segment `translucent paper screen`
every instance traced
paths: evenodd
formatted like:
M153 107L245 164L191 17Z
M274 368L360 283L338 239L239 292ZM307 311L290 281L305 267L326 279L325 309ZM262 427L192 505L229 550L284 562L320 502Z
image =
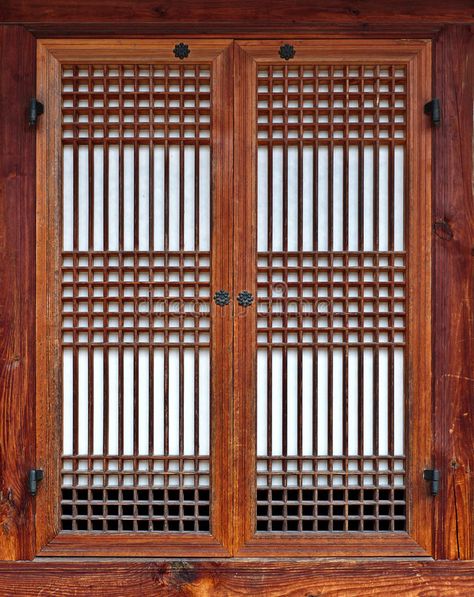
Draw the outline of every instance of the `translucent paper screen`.
M62 522L64 531L209 531L210 445L210 322L211 104L209 66L92 65L63 67L62 120L63 151L62 256L63 444L62 492Z
M405 389L406 297L405 293L406 67L389 65L319 66L278 65L258 68L257 235L257 531L372 531L405 529Z

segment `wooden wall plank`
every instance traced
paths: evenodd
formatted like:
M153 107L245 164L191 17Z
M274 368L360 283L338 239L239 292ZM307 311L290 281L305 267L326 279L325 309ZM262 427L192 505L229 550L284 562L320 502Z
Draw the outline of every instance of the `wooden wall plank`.
M382 3L377 0L322 0L316 3L312 0L300 0L294 3L283 0L263 0L259 2L252 0L183 0L179 2L122 0L118 3L114 0L71 2L67 0L21 0L3 0L0 10L0 22L26 25L38 35L118 35L169 34L171 30L176 35L184 33L232 35L247 32L288 35L289 25L294 29L310 33L341 32L353 29L363 31L365 35L390 35L390 29L397 28L397 35L406 36L422 29L439 28L445 23L474 23L474 11L471 0L453 0L448 3L443 0L398 0Z
M31 528L33 515L32 502L26 487L27 470L34 466L34 456L35 332L35 311L34 306L35 274L35 135L33 127L29 127L27 119L27 107L35 89L35 39L23 27L0 26L0 243L0 559L13 559L34 557L34 535Z
M435 79L434 83L435 95L441 99L442 124L434 133L434 211L433 215L434 271L433 301L434 305L434 421L436 452L435 461L442 474L435 518L436 528L436 557L443 559L469 559L473 557L473 525L474 406L474 212L472 178L473 154L472 140L473 129L474 39L471 28L450 26L441 33L435 45Z
M158 595L163 596L229 597L235 595L263 595L270 597L289 595L354 597L369 594L374 597L384 597L395 592L406 597L428 595L456 597L474 594L474 562L450 562L416 561L412 562L390 561L316 561L300 560L296 561L263 562L221 561L210 562L118 561L83 562L77 561L40 561L11 564L0 564L0 597L15 595L27 596L42 594L50 596L107 596L114 592L122 597L134 596L139 592L142 597Z
M55 23L68 21L86 23L106 21L121 23L132 21L136 23L152 22L173 23L213 22L224 23L239 21L254 21L290 24L307 22L332 23L336 20L342 23L360 22L365 23L386 20L393 22L422 20L441 23L474 22L474 11L471 0L453 0L447 4L444 0L420 0L416 2L409 0L396 0L382 4L376 0L322 0L315 4L313 0L300 0L294 3L283 0L263 0L259 2L252 0L229 1L223 0L184 0L180 2L166 2L154 0L123 0L119 2L112 0L71 2L67 0L22 0L4 0L0 12L0 21L14 23Z

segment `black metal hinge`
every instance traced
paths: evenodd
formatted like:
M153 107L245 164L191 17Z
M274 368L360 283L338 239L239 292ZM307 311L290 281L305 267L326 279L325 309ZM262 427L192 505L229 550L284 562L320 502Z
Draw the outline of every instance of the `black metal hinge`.
M441 122L441 116L440 99L434 98L429 102L424 105L424 113L431 116L432 124L435 126L439 126Z
M28 117L30 126L36 125L39 116L44 113L44 105L35 98L33 98L30 100Z
M436 469L425 469L423 473L423 478L431 483L431 495L436 496L438 493L439 489L440 471Z
M39 469L31 469L28 474L28 488L29 492L32 496L36 495L38 487L38 483L43 480L44 474L43 470Z

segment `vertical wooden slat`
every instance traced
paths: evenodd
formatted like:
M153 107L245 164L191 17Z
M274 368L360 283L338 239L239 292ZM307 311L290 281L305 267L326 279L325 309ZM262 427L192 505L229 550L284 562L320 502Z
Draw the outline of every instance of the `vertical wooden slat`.
M408 95L412 107L408 114L408 142L407 151L409 156L407 201L406 207L410 217L405 238L407 250L407 282L405 290L408 297L407 312L408 345L407 350L407 372L405 381L407 433L407 483L414 508L408 511L408 528L412 537L430 553L432 548L432 498L427 484L422 478L422 469L428 466L432 449L432 437L429 418L425 414L431 410L432 402L430 388L427 383L432 374L431 335L431 326L427 324L431 317L431 248L430 244L431 188L431 127L427 118L421 118L424 99L429 93L431 82L431 43L408 71ZM426 165L423 169L416 167L415 159Z
M88 156L88 178L87 182L88 202L88 273L88 283L92 285L94 280L93 267L94 266L92 253L94 249L94 209L95 205L94 186L94 166L95 162L94 147L92 142L93 128L89 120L88 133L88 142L87 146ZM94 349L89 346L88 351L88 453L95 454L94 437L94 403L95 399L94 390ZM92 70L92 65L88 65L88 103L91 103L93 87ZM93 304L92 293L89 293L88 302L88 327L92 327L92 322ZM92 337L93 331L89 329L88 332L89 337L87 342L92 343Z
M234 46L230 45L214 60L211 81L211 105L213 112L213 123L211 156L213 189L211 208L211 294L222 288L228 290L232 299L235 293L234 262L235 240L233 236L236 200L232 195L234 186L236 166L233 160L234 151L233 140L234 113L231 107L234 90L233 77L233 64ZM235 300L231 300L231 304L223 308L211 303L212 330L211 334L211 421L210 425L212 462L211 505L212 511L211 528L214 535L231 553L234 534L232 503L235 495L233 461L234 432L232 428L233 384L233 322Z
M318 455L318 425L319 417L318 390L318 373L319 351L317 344L318 333L317 329L319 306L319 302L316 298L312 304L314 316L312 320L313 329L312 367L313 367L311 391L312 391L312 455ZM319 242L319 143L316 141L311 145L313 153L313 177L312 186L313 208L312 237L313 269L317 271L318 264ZM312 79L315 85L314 94L314 105L318 107L318 100L319 90L316 84L317 82L318 67L315 66ZM317 289L318 281L314 275L312 289L314 297L317 297ZM319 110L316 109L314 117L316 121L319 116ZM317 511L315 507L312 511L316 518ZM316 529L316 521L312 527ZM314 475L314 484L316 481L316 476ZM316 130L316 122L313 130Z
M358 150L358 210L357 214L358 220L358 239L357 246L359 253L357 264L360 271L362 271L364 257L365 239L364 227L365 221L365 158L364 125L361 126L361 140L357 146ZM357 411L357 432L358 438L357 442L358 450L358 454L364 455L364 351L363 345L360 345L357 350L358 363L357 380L357 394L358 398ZM364 332L363 327L363 318L362 313L364 301L363 297L364 291L363 280L360 281L358 308L360 314L358 318L358 324L360 328L358 335L358 340L362 344ZM360 96L361 112L361 120L364 121L365 117L365 96L363 88ZM358 76L360 77L364 71L362 66L358 68Z
M62 422L61 409L61 393L62 385L58 368L60 361L60 307L59 272L61 267L60 250L61 243L60 202L62 188L60 122L61 69L57 60L41 46L38 46L37 95L44 102L45 112L37 127L37 155L38 167L36 177L36 324L36 425L37 451L36 466L43 469L45 479L36 497L36 541L38 550L57 534L59 527L60 480L58 455L60 451ZM46 135L46 130L56 133ZM72 286L77 283L73 278Z
M154 67L150 64L148 81L149 89L149 97L148 95L149 109L148 115L149 121L148 134L149 136L148 153L148 176L149 174L148 187L149 222L148 231L148 262L149 266L148 273L150 284L148 291L147 302L147 306L149 326L151 328L153 324L153 311L152 306L153 302L151 282L153 278L154 265L153 260L153 252L155 248L155 195L154 191L155 187L155 146L153 142L153 121L154 117L153 104ZM154 424L155 412L155 402L154 397L155 387L153 371L154 371L154 359L155 351L151 342L150 342L148 354L148 370L149 374L148 393L148 454L152 456L154 449L154 436L155 428ZM150 488L152 484L150 477L149 482Z
M110 146L108 141L104 138L103 149L103 187L102 192L103 208L102 212L104 264L104 281L108 283L110 274L108 253L109 247L109 158ZM110 415L109 402L109 362L110 356L108 344L103 348L103 454L109 454L109 419ZM109 103L106 84L107 77L109 73L109 66L104 65L103 77L102 81L104 92L104 119L107 121L109 117ZM108 314L104 314L104 326L108 328L110 324ZM104 293L104 302L109 296L108 284ZM104 331L104 341L108 343L109 334ZM105 505L104 510L104 515L107 516L107 508Z
M0 559L8 560L33 558L35 548L33 528L33 502L27 492L26 478L28 470L35 466L34 422L35 418L35 325L34 308L35 276L35 128L28 125L26 111L30 98L35 96L35 42L33 36L20 26L0 26L0 114L0 139L2 150L0 162L0 285L1 289L0 308L0 527L2 531L0 545Z
M169 102L165 100L165 134L166 138L164 150L165 154L164 165L164 260L165 296L169 297L169 255L170 245L169 241L170 211L170 150L168 137L169 133ZM170 361L169 346L169 312L167 308L164 317L164 324L165 328L164 335L165 340L164 353L164 373L163 377L164 383L163 391L164 399L163 433L164 441L164 455L168 456L170 454L169 439L169 419L170 415L169 384L169 365ZM168 460L165 460L164 467L165 474L164 485L164 530L168 532L168 517L169 513L168 500L168 483L169 479L166 474L168 470ZM169 65L164 65L164 88L169 89Z
M442 116L441 126L434 131L433 197L434 201L433 224L434 276L433 293L434 315L433 331L434 363L434 392L435 464L441 471L440 491L436 503L435 521L436 529L435 554L439 559L472 559L474 555L472 514L474 494L472 469L474 451L473 420L474 416L473 405L474 385L473 378L474 346L473 267L474 221L472 180L473 88L474 66L474 40L472 28L459 26L448 26L441 32L434 45L434 95L440 99Z
M267 246L268 256L266 260L266 266L268 267L267 288L268 295L271 296L271 291L273 275L272 264L273 247L274 207L273 178L274 164L274 148L273 141L270 137L267 150L267 227ZM274 374L273 367L273 352L270 346L266 347L267 361L267 454L271 457L273 454L273 378ZM268 312L267 326L271 320L271 312L275 306L271 298L268 302ZM273 119L273 106L272 102L268 102L268 118L271 123ZM273 75L273 65L268 65L268 82L272 81ZM267 497L269 504L267 511L269 514L271 507L271 488L267 493ZM270 459L269 466L271 472L272 462ZM270 334L267 334L268 341L270 341ZM270 519L267 528L270 529Z
M393 255L394 248L395 190L395 173L394 154L395 150L394 135L394 127L392 122L390 128L390 140L388 148L388 229L388 250L390 254L388 261L388 267L393 268L395 259ZM393 345L388 348L388 377L387 381L388 407L387 415L388 453L393 455L394 443L394 350ZM394 105L395 92L396 82L394 78L395 67L392 65L388 68L390 80L389 84L390 100L390 104ZM394 287L393 283L395 274L393 269L389 269L389 280L391 283L389 293L391 297L394 293ZM388 321L388 326L392 330L394 326L394 322L393 309L389 306L390 314ZM391 331L391 336L393 339L393 331ZM393 305L393 299L389 302Z
M234 189L235 216L234 225L234 284L235 294L245 289L255 295L256 221L256 210L254 189L256 184L256 150L254 141L256 113L256 101L254 91L256 72L255 61L237 44L234 49L234 169L235 173L246 172L245 176L234 176ZM255 420L255 401L248 399L249 392L254 393L256 386L256 367L253 358L246 357L256 344L256 319L254 310L236 306L234 321L234 406L233 410L235 423L234 458L235 469L233 511L234 535L234 552L239 549L254 532L255 492L255 429L249 422Z

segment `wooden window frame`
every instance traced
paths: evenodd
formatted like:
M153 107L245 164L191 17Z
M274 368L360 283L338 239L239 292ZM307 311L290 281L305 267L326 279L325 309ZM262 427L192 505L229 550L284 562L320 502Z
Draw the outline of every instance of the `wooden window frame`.
M166 63L172 61L171 49L178 40L116 42L108 40L45 40L38 43L37 95L45 103L45 115L37 125L37 204L36 385L37 391L36 466L44 471L46 480L36 498L36 534L37 556L93 556L228 557L297 556L342 557L361 553L369 556L425 556L431 554L432 536L431 512L433 500L420 472L431 463L431 437L429 433L431 345L429 318L431 281L429 219L431 207L430 169L431 155L431 126L422 113L430 92L430 41L354 40L340 41L335 49L332 41L296 40L299 64L361 63L402 64L408 68L409 115L408 120L408 204L410 226L407 233L408 253L408 316L409 342L407 348L408 389L408 430L407 485L409 493L408 532L305 533L301 536L283 533L255 534L255 391L249 396L248 388L255 388L255 308L244 313L240 307L221 310L213 305L212 396L211 420L212 424L212 534L127 533L123 534L59 532L61 432L62 420L60 358L60 288L57 272L61 270L60 253L61 142L60 127L61 65L77 63ZM232 296L245 287L256 295L256 196L256 66L274 62L280 43L272 41L197 40L193 41L193 63L211 63L213 71L213 148L214 177L213 210L212 289L228 288ZM234 203L236 234L227 234L227 226L232 226ZM234 499L234 520L230 522L232 495ZM235 103L234 114L225 107ZM232 178L232 169L243 174ZM235 345L232 364L232 333ZM237 491L230 491L234 481Z
M317 6L306 0L295 6L263 2L251 7L248 2L225 3L218 8L187 0L168 11L147 0L139 5L125 1L119 11L115 2L84 3L80 15L74 5L59 0L44 5L7 0L0 10L0 114L0 136L5 153L0 161L0 234L2 250L0 277L3 298L0 308L2 359L0 371L0 508L2 594L34 594L40 583L56 592L83 587L88 595L92 582L100 595L115 587L124 595L136 592L137 577L143 594L154 594L158 587L192 591L205 586L207 591L254 591L260 588L273 596L289 586L308 592L335 590L356 594L370 584L381 596L393 589L415 595L429 588L464 595L474 591L472 502L474 493L472 471L473 438L472 367L474 360L472 287L472 248L474 244L474 219L472 195L472 116L474 47L472 6L468 0L455 0L448 5L426 1L414 3L398 0L388 8L377 2L343 5L325 0ZM26 472L36 464L35 427L35 318L34 314L35 260L35 131L26 122L26 106L35 93L36 38L40 37L108 36L112 37L169 36L171 31L186 39L198 35L239 38L264 37L282 39L320 35L331 39L342 37L430 38L433 42L433 95L441 100L443 125L433 130L432 290L433 316L432 334L433 358L433 465L441 470L440 492L434 503L433 561L416 559L330 562L317 560L265 562L234 561L220 562L91 562L85 564L65 558L47 563L41 557L29 563L11 561L35 558L34 520L35 505L26 489Z

